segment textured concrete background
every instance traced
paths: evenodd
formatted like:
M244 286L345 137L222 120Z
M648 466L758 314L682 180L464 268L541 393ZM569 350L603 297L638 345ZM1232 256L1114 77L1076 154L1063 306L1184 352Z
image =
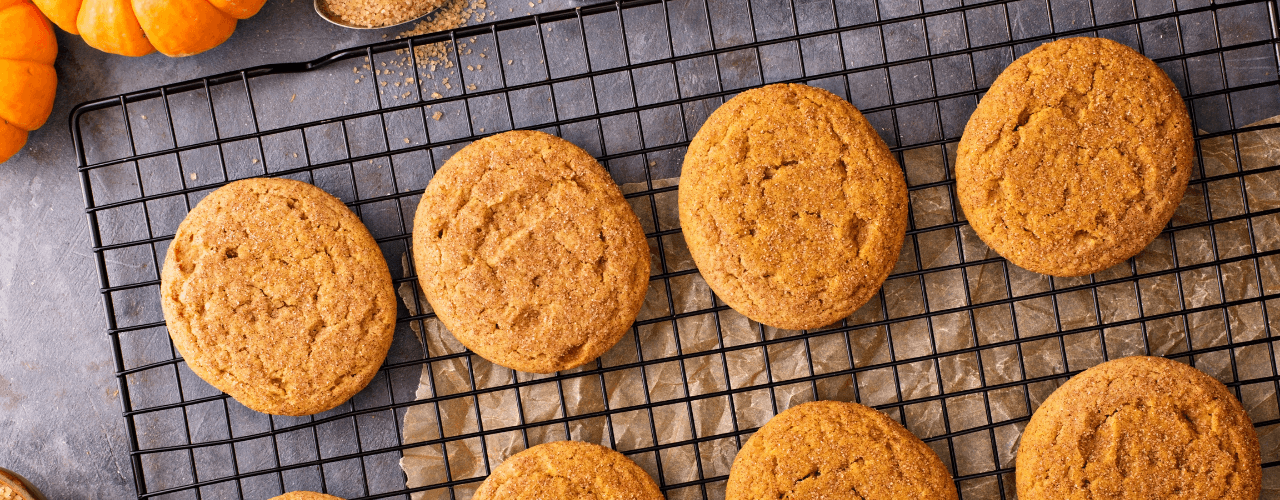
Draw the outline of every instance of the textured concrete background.
M0 166L0 436L7 436L0 448L0 464L31 479L51 499L94 498L126 498L134 495L124 427L101 300L72 142L66 121L71 107L85 101L257 65L309 60L336 50L389 39L406 28L356 31L335 27L317 16L308 0L270 0L257 16L240 22L232 38L217 48L192 57L173 59L157 53L135 59L92 50L79 38L58 30L59 52L56 67L60 79L54 110L44 128L32 133L24 150ZM531 9L526 1L490 0L487 21L572 7L568 0L544 0Z

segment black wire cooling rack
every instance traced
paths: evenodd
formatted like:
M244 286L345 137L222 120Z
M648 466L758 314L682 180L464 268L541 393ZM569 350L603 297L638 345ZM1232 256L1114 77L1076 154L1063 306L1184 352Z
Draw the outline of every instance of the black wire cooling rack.
M1265 498L1280 484L1274 308L1280 295L1280 128L1276 4L1265 0L993 0L636 0L589 6L341 51L308 63L262 66L81 104L70 116L139 498L263 498L294 489L321 490L349 498L467 498L504 453L546 440L579 438L615 447L648 469L670 498L720 498L734 451L772 414L804 400L855 399L889 413L930 444L951 469L963 498L1013 498L1016 439L1035 407L1069 376L1106 359L1137 354L1162 355L1190 363L1227 383L1248 409L1263 442ZM429 338L433 315L420 311L409 252L413 210L433 172L455 150L480 136L514 128L540 129L566 137L596 155L626 191L643 222L655 257L646 312L615 350L585 367L545 377L508 372ZM703 289L685 255L678 224L661 214L672 204L684 148L711 110L738 91L777 81L818 85L847 98L864 112L903 164L912 196L911 224L901 258L881 293L850 319L820 330L791 333L747 323ZM955 145L982 92L1011 60L1042 43L1065 36L1102 36L1126 43L1159 62L1185 97L1197 131L1198 169L1172 225L1140 256L1084 279L1047 278L1008 265L973 236L956 205L950 165ZM382 247L402 298L395 342L383 368L366 390L336 409L310 418L272 417L249 411L192 375L169 342L158 303L158 270L178 222L204 194L231 180L265 174L311 181L342 199L362 218ZM438 465L430 481L408 486L399 461L421 450ZM404 428L406 414L419 411L435 423L424 431Z

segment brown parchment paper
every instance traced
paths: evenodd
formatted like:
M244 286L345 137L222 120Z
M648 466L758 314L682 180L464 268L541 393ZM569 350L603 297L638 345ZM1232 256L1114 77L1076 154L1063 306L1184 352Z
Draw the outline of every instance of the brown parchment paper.
M1253 259L1133 280L1128 277L1251 254L1251 235L1259 253L1280 248L1280 215L1265 216L1164 233L1134 260L1086 278L1051 278L996 262L946 270L929 270L997 257L967 226L946 227L963 216L946 185L911 191L911 221L924 231L908 238L893 273L925 272L886 281L883 302L878 296L847 319L848 326L905 318L972 305L976 308L850 331L700 356L542 384L546 376L512 372L474 355L424 364L416 398L448 398L411 407L404 415L404 442L448 441L404 450L401 462L409 488L480 477L511 455L536 444L565 439L588 441L627 451L759 427L777 412L814 398L856 401L873 406L957 393L887 411L922 439L954 434L928 443L957 474L970 475L1013 466L1018 440L1027 417L1065 378L1020 384L1024 380L1083 370L1107 359L1140 354L1167 355L1266 337L1265 319L1280 321L1276 303L1255 301L1222 309L1210 306L1280 292L1280 267L1276 258ZM1174 228L1280 207L1280 172L1246 172L1280 164L1280 128L1212 139L1200 140L1205 178L1246 171L1245 175L1191 185L1173 221ZM800 332L762 326L731 310L640 326L599 359L607 367L797 336ZM700 479L727 474L741 441L728 437L631 456L654 477L671 484ZM670 278L672 310L668 310L666 282L653 280L639 319L649 319L721 306L698 274ZM1268 344L1195 355L1194 366L1225 382L1273 376ZM903 165L910 186L945 180L955 161L953 144L904 150ZM675 191L630 200L647 233L679 227ZM695 268L680 234L650 240L654 274L661 273L660 255L670 272ZM1280 418L1273 384L1242 385L1241 399L1254 421ZM411 326L433 356L466 351L435 319ZM989 476L961 483L964 498L1001 498L997 476ZM1265 461L1280 459L1280 434L1271 426L1259 429ZM398 292L411 314L431 310L415 299L414 283L403 283ZM455 436L547 421L548 425L457 440ZM533 381L518 389L502 389L475 397L448 397L472 390L472 376L477 390ZM938 357L829 377L826 373L925 357ZM662 405L664 401L731 389L739 393ZM447 487L413 494L414 499L450 499ZM702 498L701 489L668 491L670 498ZM1204 307L1205 311L1142 321L1136 319ZM479 482L456 487L457 498L469 498ZM706 488L711 498L722 498L723 484L713 483ZM1012 499L1013 477L1006 473L1002 487ZM625 193L648 189L642 183L621 185ZM572 418L609 409L611 417ZM1117 283L1075 290L1071 288L1112 280ZM662 179L654 187L673 186L679 179ZM648 403L659 404L651 410L627 408ZM753 389L772 380L782 386ZM1249 126L1280 122L1279 116ZM786 385L798 377L818 378ZM597 367L592 363L569 374Z

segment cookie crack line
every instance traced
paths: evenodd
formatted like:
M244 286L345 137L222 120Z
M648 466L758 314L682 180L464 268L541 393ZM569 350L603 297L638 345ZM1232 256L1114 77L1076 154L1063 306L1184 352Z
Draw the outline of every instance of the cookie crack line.
M464 346L492 362L521 371L543 373L566 369L598 356L624 334L640 308L648 284L649 252L640 223L606 171L589 154L564 140L541 132L511 131L478 140L452 156L428 186L417 209L414 244L417 262L421 287L442 322Z
M1188 416L1186 408L1177 408L1180 419L1190 424L1191 436L1187 443L1180 447L1181 452L1194 448L1196 444L1207 441L1219 450L1233 458L1231 469L1228 471L1226 484L1230 484L1232 479L1245 469L1238 450L1223 447L1228 440L1212 433L1200 431L1201 426ZM1104 414L1098 412L1099 422L1087 435L1096 436L1101 434L1101 430L1111 424L1113 418L1122 412L1155 408L1142 402L1121 405ZM1084 489L1091 491L1091 485L1097 475L1090 472L1090 466L1094 464L1092 457L1096 448L1096 442L1090 442L1095 446L1089 446L1088 453L1080 452L1081 463L1070 468L1078 471ZM1114 455L1116 469L1123 471L1129 470L1126 453L1118 453ZM1182 466L1187 457L1186 453L1174 453L1172 457L1178 466L1176 470L1183 470ZM1039 484L1053 479L1049 470L1039 477ZM1050 449L1059 446L1060 433L1057 433ZM1218 403L1222 401L1215 396L1209 403Z
M956 164L958 197L969 221L985 243L1020 267L1056 276L1077 276L1103 270L1143 250L1167 223L1186 187L1194 145L1186 112L1177 90L1159 67L1129 47L1105 39L1069 38L1043 45L1016 60L995 80L964 129Z
M609 448L579 441L556 441L531 447L505 459L480 486L475 493L476 500L493 500L500 498L516 500L527 499L539 500L570 497L581 498L626 498L634 500L660 500L663 495L646 472L628 458Z
M306 415L331 408L363 386L373 374L366 365L382 362L394 328L394 300L389 300L390 276L376 243L344 204L313 185L291 180L257 178L232 182L210 194L187 215L177 232L161 275L162 303L169 331L181 353L198 375L255 411L284 415Z
M1023 434L1019 448L1017 472L1020 497L1032 500L1061 497L1070 492L1092 495L1145 491L1147 495L1198 492L1196 498L1209 497L1232 499L1256 498L1260 468L1255 431L1242 407L1227 388L1207 374L1167 359L1138 356L1109 361L1078 374L1052 394L1034 415ZM1160 478L1154 482L1143 478Z
M821 467L815 465L815 469L795 482L788 490L779 493L778 498L785 499L796 498L798 491L805 482L814 481L825 474L853 473L853 467L846 467L840 470L823 473ZM856 484L850 483L845 485L849 488L853 500L862 500L866 497L860 493ZM861 464L866 460L862 457L856 457L854 463Z
M798 329L818 327L836 320L865 302L882 282L897 254L881 235L905 229L906 202L888 198L907 198L902 172L872 128L853 106L824 90L797 84L776 84L744 92L716 110L691 143L680 188L682 226L692 254L712 289L750 318L775 326ZM789 126L775 131L760 124L784 119ZM828 259L803 257L809 254L836 255ZM804 184L820 175L819 187ZM742 199L750 200L740 209L734 209Z
M734 460L726 490L726 500L829 498L903 498L928 491L929 498L954 499L958 497L947 468L932 450L909 431L883 413L856 403L832 401L815 401L797 405L775 416L750 438Z

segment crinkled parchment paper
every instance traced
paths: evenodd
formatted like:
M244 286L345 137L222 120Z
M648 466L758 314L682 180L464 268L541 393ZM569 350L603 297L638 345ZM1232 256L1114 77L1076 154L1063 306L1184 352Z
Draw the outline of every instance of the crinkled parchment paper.
M403 417L405 443L448 440L405 450L401 462L410 488L480 477L510 455L540 443L571 438L631 450L759 427L778 411L812 399L855 400L873 406L961 392L887 411L923 439L955 432L957 436L929 443L960 476L1011 467L1024 420L1065 378L1059 377L1023 385L1020 381L1086 369L1107 359L1138 354L1166 355L1265 337L1263 310L1272 304L1259 302L1143 321L1137 319L1280 292L1280 267L1272 257L1243 261L1132 280L1131 276L1250 254L1250 232L1259 252L1280 248L1280 217L1267 216L1164 233L1134 260L1088 278L1051 278L996 262L946 270L931 270L996 257L967 226L931 228L957 222L949 185L911 191L913 227L926 229L907 240L893 274L926 271L886 282L883 303L879 296L848 318L849 326L897 319L888 325L788 341L800 332L764 327L730 310L637 327L599 360L605 368L769 340L781 342L700 356L544 383L547 376L513 372L472 355L424 364L416 398L446 398L410 407ZM1172 223L1177 227L1280 207L1280 172L1265 172L1192 185ZM667 484L697 480L699 457L704 478L727 474L740 440L729 437L629 456ZM1237 134L1239 157L1232 136L1200 140L1205 177L1280 165L1280 128ZM653 280L639 319L662 317L720 306L700 275L688 274L669 279L673 311L668 311L666 283ZM1232 352L1225 349L1194 357L1195 365L1224 382L1272 375L1267 344L1235 349L1235 375L1232 371ZM953 144L906 150L902 158L910 186L945 180L955 154ZM629 200L648 233L679 227L675 191ZM669 272L695 268L679 234L650 240L655 275L665 257ZM435 319L412 325L433 357L466 351ZM1241 386L1242 401L1255 420L1278 418L1273 385ZM995 476L962 483L965 498L1000 498ZM398 292L412 314L429 311L429 304L416 302L413 283L404 283ZM1280 440L1262 428L1264 461L1280 459ZM455 436L548 421L547 425L456 440ZM662 401L731 389L743 392L666 405ZM897 360L907 363L822 379L824 373L884 364ZM478 390L533 380L518 390L509 388L449 399L473 389ZM415 494L414 499L450 498L447 487ZM1015 340L1019 343L949 354L954 351ZM623 410L607 417L572 418L605 410ZM479 482L458 487L459 498L467 498ZM626 184L623 192L644 191L645 184ZM673 186L677 179L654 181L654 187ZM974 309L915 317L972 305ZM1013 479L1007 475L1002 486L1011 495ZM783 386L751 390L772 380ZM653 411L625 408L655 403ZM1280 321L1280 311L1270 311L1271 321ZM1116 283L1072 289L1114 279ZM1280 122L1279 116L1252 125Z

